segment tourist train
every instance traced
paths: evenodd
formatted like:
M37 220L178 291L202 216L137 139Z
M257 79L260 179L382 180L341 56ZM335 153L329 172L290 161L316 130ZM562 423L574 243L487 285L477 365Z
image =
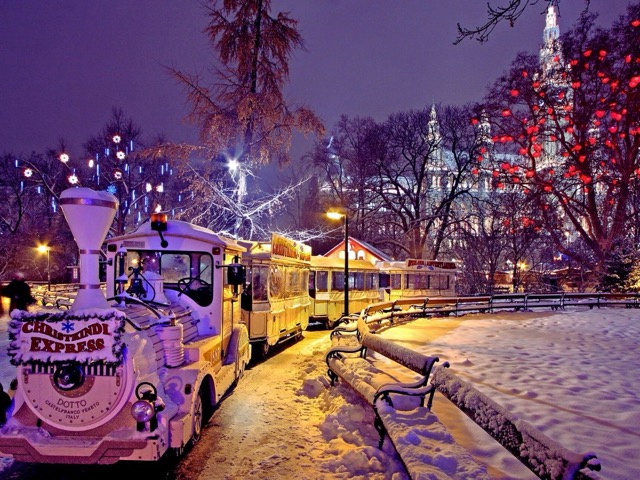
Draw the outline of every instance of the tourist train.
M247 249L242 261L246 268L246 281L241 297L242 321L247 327L253 351L256 356L264 358L273 346L286 340L300 338L310 321L319 322L330 328L346 316L360 313L364 308L373 303L407 297L455 296L456 266L454 262L423 260L385 261L372 262L368 260L349 258L347 267L348 273L348 304L345 312L345 259L311 255L311 249L304 244L273 234L271 242L238 242Z
M13 396L3 412L7 422L0 429L0 452L23 462L86 464L108 464L123 460L159 460L168 450L180 454L189 443L198 439L217 402L240 380L253 352L263 358L274 344L301 337L311 319L332 326L346 314L356 313L375 301L409 295L449 295L454 293L455 275L453 264L433 264L426 261L372 262L349 259L347 313L344 309L344 260L313 256L308 246L275 234L269 242L235 241L190 223L167 219L165 214L152 214L151 219L130 233L105 240L119 204L113 195L81 187L63 191L59 201L79 249L80 285L69 310L46 308L31 312L13 310L9 324L9 359L16 368L16 380L4 391ZM100 282L100 268L106 268L106 282Z
M157 460L170 450L180 453L188 443L199 438L204 424L223 395L238 381L251 357L246 325L240 322L239 290L244 282L241 260L245 247L203 228L157 215L134 232L107 240L106 298L99 280L100 250L119 203L111 194L76 187L63 192L59 201L79 248L81 285L69 311L13 311L9 326L10 338L9 355L18 372L10 390L14 395L5 412L6 422L0 431L0 451L24 462L87 464L108 464L123 460Z

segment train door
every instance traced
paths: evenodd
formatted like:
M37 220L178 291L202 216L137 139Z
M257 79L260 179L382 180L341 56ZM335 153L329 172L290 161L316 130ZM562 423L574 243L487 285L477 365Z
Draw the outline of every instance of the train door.
M318 270L313 272L315 277L314 286L315 295L313 315L315 317L328 317L328 292L329 272L326 270Z

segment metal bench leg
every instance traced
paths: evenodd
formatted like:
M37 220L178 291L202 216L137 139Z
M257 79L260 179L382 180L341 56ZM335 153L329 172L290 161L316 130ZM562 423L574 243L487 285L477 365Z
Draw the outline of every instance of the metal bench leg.
M337 381L338 377L331 369L328 369L328 375L330 379L331 385L332 386L334 386Z
M386 433L386 431L382 421L379 416L377 410L374 422L374 426L378 432L379 434L379 440L378 447L380 450L382 449Z

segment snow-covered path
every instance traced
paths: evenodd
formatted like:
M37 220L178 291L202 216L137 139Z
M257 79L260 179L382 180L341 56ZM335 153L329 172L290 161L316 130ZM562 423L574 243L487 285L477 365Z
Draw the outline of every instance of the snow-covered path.
M401 480L407 478L397 456L390 446L386 445L383 451L377 449L378 434L373 426L373 412L346 387L329 388L323 358L328 345L328 331L306 331L304 341L286 346L265 361L250 368L232 394L223 401L200 440L177 469L175 478L189 480L254 478L275 479L376 479Z

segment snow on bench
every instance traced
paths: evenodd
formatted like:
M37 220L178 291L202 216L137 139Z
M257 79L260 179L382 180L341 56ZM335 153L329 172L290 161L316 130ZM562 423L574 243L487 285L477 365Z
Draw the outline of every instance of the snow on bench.
M362 315L356 318L357 320L348 324L341 324L334 328L330 334L330 338L333 346L359 346L363 335L369 332L369 328Z
M424 406L409 410L400 410L381 403L378 413L410 477L415 480L420 479L485 480L490 478L485 467L478 465L469 452L458 444L435 415Z
M374 334L366 332L361 336L361 344L357 346L337 346L330 349L325 357L332 386L339 379L346 383L373 407L375 414L375 426L380 435L379 449L387 436L401 459L411 479L447 479L464 480L471 478L483 480L490 478L484 467L479 466L467 451L456 443L444 426L430 410L435 392L434 384L429 383L430 372L439 360L436 356L427 356ZM392 360L419 375L415 381L403 382L377 367L372 352ZM365 321L360 321L360 328L366 327ZM446 362L441 366L449 366Z
M430 357L414 351L374 334L366 332L361 336L361 344L354 346L339 346L333 347L326 353L326 361L332 386L340 377L369 402L372 406L378 397L383 396L388 399L388 394L392 392L421 397L421 406L424 406L425 396L430 395L428 404L430 408L434 390L433 386L428 384L430 373L435 363L439 361L438 357ZM416 381L405 383L375 367L367 358L368 352L374 352L384 356L420 375Z
M540 478L564 480L571 479L585 480L591 478L584 470L600 471L601 465L595 454L591 452L578 454L563 447L528 423L515 417L506 409L447 369L437 367L433 373L433 383L439 391L511 453Z

